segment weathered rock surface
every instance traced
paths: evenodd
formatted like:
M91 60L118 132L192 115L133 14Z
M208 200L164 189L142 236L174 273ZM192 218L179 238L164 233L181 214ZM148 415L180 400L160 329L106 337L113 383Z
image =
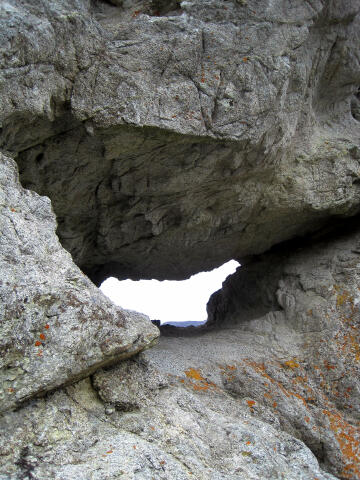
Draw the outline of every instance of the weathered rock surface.
M225 282L224 289L212 297L209 308L213 328L191 336L162 336L157 346L142 353L138 358L124 361L120 365L100 370L89 379L33 402L20 411L4 415L0 426L2 433L0 452L3 460L0 471L7 479L20 478L20 472L30 471L34 479L113 479L117 478L136 479L270 479L360 479L360 368L359 261L360 230L352 224L350 229L356 232L305 247L290 255L290 248L268 254L240 269Z
M21 188L13 161L0 153L0 480L113 480L117 479L304 480L360 479L360 282L360 231L354 219L340 237L340 219L360 213L360 74L359 59L360 29L359 0L233 0L134 0L0 0L0 150L15 158L20 168ZM233 258L239 259L263 252L282 241L313 232L330 223L338 229L321 242L310 236L300 249L292 242L261 256L250 258L210 301L208 328L179 334L169 327L157 346L132 359L127 358L153 344L159 332L144 315L119 309L110 303L77 267L99 284L106 276L180 278Z
M223 289L212 296L208 305L209 321L215 329L213 336L225 339L229 351L232 337L237 350L229 356L226 362L234 368L224 367L225 388L237 398L251 397L259 407L259 416L263 408L277 417L282 429L304 441L331 472L342 478L360 479L360 249L360 230L357 220L343 226L343 231L336 239L331 234L326 240L298 248L288 246L259 258L241 268L224 283Z
M1 3L3 50L0 113L2 127L1 146L17 155L23 184L51 198L58 220L58 236L77 264L98 283L111 274L121 277L183 278L189 274L219 265L222 261L264 251L274 244L304 232L314 230L331 217L355 215L360 205L358 90L360 79L358 52L360 26L358 0L294 2L191 0L181 2L141 1L108 2L97 0L59 0L50 3L44 0L25 0Z
M176 363L172 370L177 376L169 376L166 387L162 379L154 397L143 399L143 382L138 380L140 374L152 375L153 366L148 368L146 358L142 357L137 361L124 361L125 369L133 371L134 377L122 377L124 366L100 373L95 378L100 395L112 403L102 403L88 379L35 402L18 412L6 414L0 422L3 434L0 439L0 453L2 460L0 478L10 480L22 478L28 475L35 479L74 480L146 479L179 480L191 479L212 480L265 479L308 480L314 478L321 480L335 480L335 477L321 470L315 457L302 442L280 430L275 416L269 416L264 423L247 405L228 394L223 388L213 385L207 390L190 368L185 375L182 364ZM141 408L125 412L117 402L123 399L122 388L126 398L131 389L133 404L141 400ZM106 380L117 393L107 391ZM156 353L166 353L166 349Z
M35 395L86 376L101 366L132 355L151 345L158 335L158 331L145 315L123 310L117 307L92 284L73 263L70 254L62 248L55 234L56 223L49 199L22 188L18 180L17 168L14 161L0 154L0 391L0 412L17 405Z

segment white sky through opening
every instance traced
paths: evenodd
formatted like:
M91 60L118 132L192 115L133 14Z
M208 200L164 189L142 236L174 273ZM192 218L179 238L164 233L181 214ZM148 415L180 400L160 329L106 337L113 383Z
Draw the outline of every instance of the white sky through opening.
M109 297L114 303L126 309L135 310L144 313L154 320L161 320L161 323L166 323L190 321L205 321L207 318L206 305L212 293L220 289L225 278L234 272L239 265L234 259L211 271L198 273L186 280L180 281L174 281L142 280L138 281L126 280L120 281L112 277L104 281L100 287L103 293Z

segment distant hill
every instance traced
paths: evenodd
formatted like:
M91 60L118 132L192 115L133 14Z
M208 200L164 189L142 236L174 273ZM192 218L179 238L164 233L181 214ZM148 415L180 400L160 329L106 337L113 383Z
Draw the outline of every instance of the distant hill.
M206 323L206 320L202 321L193 321L175 322L170 322L162 323L161 326L169 325L177 327L182 327L182 328L191 326L195 326L195 327L203 325Z

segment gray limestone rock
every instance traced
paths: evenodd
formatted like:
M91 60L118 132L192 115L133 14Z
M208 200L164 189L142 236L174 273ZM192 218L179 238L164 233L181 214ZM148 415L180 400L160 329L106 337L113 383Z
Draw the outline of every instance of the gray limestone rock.
M209 324L213 338L238 338L238 354L231 353L226 363L234 367L224 367L223 384L225 389L237 398L251 397L260 410L264 408L276 416L282 429L304 441L326 468L340 478L360 478L360 275L360 259L359 254L360 232L357 219L338 226L340 233L327 235L306 245L305 241L279 247L244 266L224 282L223 288L212 296L208 304Z
M171 377L168 387L157 390L155 398L144 400L139 410L128 412L119 409L110 415L106 414L107 404L102 403L88 379L50 395L45 399L37 399L19 412L6 414L0 421L0 426L3 433L0 439L0 479L16 480L30 473L33 479L44 480L51 478L58 480L113 480L123 478L127 480L189 480L238 480L244 478L251 480L308 480L315 477L321 480L335 480L335 477L323 471L311 451L299 440L281 431L275 423L265 422L250 411L246 404L238 401L221 388L201 391L194 388L195 379L187 385L180 383L185 373L178 370L179 377ZM126 390L130 384L130 378L126 382L115 370L109 373L108 380L115 390L117 399L122 400L121 386ZM133 382L141 391L142 381L138 385L136 375ZM104 393L99 384L99 393ZM135 393L134 399L140 400Z
M0 480L74 480L188 480L309 480L360 479L360 341L359 318L360 235L357 223L360 210L359 61L360 27L359 0L183 0L0 0L0 151L0 182ZM127 360L154 343L159 333L146 316L115 307L82 272L98 283L108 276L143 278L183 278L195 272L211 268L230 258L247 259L208 304L209 320L206 328L178 333L171 328L155 347ZM309 235L330 223L338 230L323 241ZM273 245L300 235L308 238L259 256ZM353 216L355 221L342 224L339 219ZM11 157L19 166L21 186Z
M0 114L2 147L17 156L23 185L51 198L57 218L59 239L81 268L98 284L110 274L123 278L182 278L228 260L262 252L279 242L318 228L332 217L356 215L360 205L358 91L360 76L358 60L359 31L359 0L294 2L257 0L245 2L212 0L162 1L123 1L121 6L100 0L58 0L50 3L44 0L1 2L2 39Z
M236 480L244 478L255 480L326 480L344 479L358 480L360 464L359 284L360 268L359 255L360 231L355 221L344 223L341 235L309 241L308 245L290 244L264 255L242 267L224 283L223 290L214 295L209 304L209 327L190 335L180 333L161 337L158 345L116 366L101 369L89 378L30 403L16 412L5 413L0 421L0 475L7 480L16 480L29 471L36 480L55 479L159 479Z
M93 377L93 386L98 392L101 399L113 406L120 411L130 411L138 409L157 394L160 389L165 388L168 384L168 379L164 376L160 375L158 371L151 366L143 356L132 361L122 362L116 367L105 370L100 370L95 373Z
M73 263L70 255L61 246L55 234L56 223L49 199L22 188L19 182L16 165L13 160L0 154L0 391L0 412L17 405L35 395L87 376L99 367L130 356L153 344L158 334L158 330L145 315L123 310L117 307L92 284Z

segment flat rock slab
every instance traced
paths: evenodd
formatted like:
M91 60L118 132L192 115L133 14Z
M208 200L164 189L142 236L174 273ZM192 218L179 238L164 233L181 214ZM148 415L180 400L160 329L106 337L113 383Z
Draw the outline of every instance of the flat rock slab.
M158 336L158 330L145 315L123 310L117 307L98 290L73 263L70 255L61 246L55 233L56 223L49 199L23 189L18 181L16 165L11 159L1 155L0 160L0 318L0 412L12 407L35 395L86 376L101 366L132 355L151 345Z

